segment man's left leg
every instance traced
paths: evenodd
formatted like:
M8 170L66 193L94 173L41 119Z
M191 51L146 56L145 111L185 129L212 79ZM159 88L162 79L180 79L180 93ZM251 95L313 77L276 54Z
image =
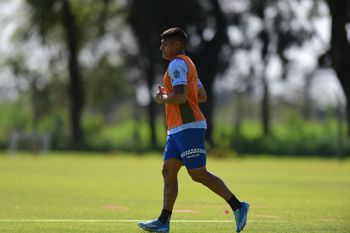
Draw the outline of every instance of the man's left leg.
M206 130L201 128L192 128L181 131L173 136L173 137L177 144L181 153L181 158L184 163L186 167L188 172L194 181L199 182L206 186L227 201L227 202L231 207L234 212L236 223L236 231L239 232L243 229L246 223L247 219L247 214L249 206L248 203L241 202L237 199L220 178L214 175L206 170L206 159L205 138L205 134Z
M217 194L227 201L234 196L232 192L231 192L223 181L218 177L211 173L207 171L206 166L198 168L192 169L188 169L188 172L191 177L194 181L198 182L204 185ZM234 203L234 210L238 209L241 207L241 203L239 202L237 198L235 198Z
M203 167L191 169L187 169L189 174L194 181L201 183L220 196L225 199L232 209L235 215L236 225L236 232L240 232L246 224L247 220L247 215L249 207L249 204L244 202L240 202L236 197L229 189L223 181L218 177L207 171L206 167L204 165Z

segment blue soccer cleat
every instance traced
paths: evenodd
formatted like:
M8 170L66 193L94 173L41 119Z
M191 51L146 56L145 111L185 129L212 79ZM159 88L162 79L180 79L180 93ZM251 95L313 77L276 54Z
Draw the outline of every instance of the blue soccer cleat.
M138 226L144 230L150 232L155 232L168 233L170 228L169 224L164 224L162 223L157 219L146 222L142 222L138 223Z
M247 217L249 208L249 204L245 202L242 202L242 207L234 212L236 224L236 231L237 233L242 231L245 226L247 222Z

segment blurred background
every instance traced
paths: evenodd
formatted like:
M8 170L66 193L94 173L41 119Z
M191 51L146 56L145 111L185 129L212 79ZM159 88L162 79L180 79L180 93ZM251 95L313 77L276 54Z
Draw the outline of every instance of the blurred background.
M163 107L152 102L152 94L160 83L167 65L161 58L159 49L161 32L175 26L183 28L189 36L187 53L196 63L199 75L208 95L208 102L201 106L208 122L207 143L211 156L256 154L289 155L313 155L343 158L350 154L350 2L346 0L202 0L100 0L0 0L0 150L15 153L22 150L37 153L72 150L109 152L116 151L129 151L140 154L149 151L162 151L165 142L166 132Z

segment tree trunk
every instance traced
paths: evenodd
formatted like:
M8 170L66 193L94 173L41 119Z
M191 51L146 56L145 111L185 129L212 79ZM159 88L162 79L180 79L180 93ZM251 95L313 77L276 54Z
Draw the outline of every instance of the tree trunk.
M263 83L263 96L261 104L261 120L263 128L263 136L265 137L269 135L270 131L270 107L269 88L268 82L267 80L264 71L263 73L262 81ZM264 70L265 71L265 67Z
M215 144L213 137L213 131L214 127L213 114L215 100L213 91L214 83L215 78L219 69L220 62L212 62L219 60L221 51L223 45L228 44L227 23L225 17L218 0L210 0L213 7L213 14L215 18L216 22L216 33L212 40L203 43L203 48L198 54L192 55L198 68L199 76L207 93L207 103L203 105L202 109L207 121L208 126L207 131L206 138L210 146L214 148Z
M213 86L212 83L208 84L207 84L204 82L202 82L207 94L207 102L201 106L202 111L203 109L203 115L204 113L207 122L207 126L206 139L210 146L212 147L216 146L215 145L213 137L213 121L214 97L212 87ZM207 77L211 77L209 74Z
M156 106L154 101L152 98L152 93L151 95L151 99L147 107L148 115L148 120L150 132L150 144L152 149L156 149L157 147L156 127ZM151 92L153 87L154 81L154 65L152 64L148 67L146 67L147 81L147 85L149 89L150 93Z
M312 100L310 90L312 85L312 81L314 76L314 72L306 74L305 79L303 96L304 100L303 107L303 116L305 120L310 120L312 117L312 108L313 108L312 104Z
M346 114L347 124L348 129L347 134L349 139L350 137L350 97L349 92L347 96L346 110Z
M82 111L84 103L84 96L82 83L80 75L78 57L78 42L77 27L75 18L72 13L70 4L68 0L62 0L63 6L63 25L65 29L67 47L69 59L69 67L70 83L69 90L71 114L71 127L74 145L80 144L83 140L83 135L81 127L81 119Z
M266 72L269 61L269 51L268 51L270 39L268 32L264 29L263 31L260 35L263 45L262 52L262 65L263 63L262 72L262 77L261 75L263 90L263 96L261 102L261 120L263 131L263 137L265 137L269 135L270 131L270 111L269 84L266 76Z
M344 91L346 99L346 114L348 131L347 132L348 137L350 138L350 78L350 44L347 38L346 25L349 18L350 4L348 0L327 0L332 18L331 41L331 49L332 65L337 75L341 85Z
M135 81L134 84L135 88L133 90L133 121L134 119L133 126L133 146L134 152L137 156L138 155L142 154L143 151L141 141L139 126L140 118L139 113L140 107L137 102L137 93L136 87L137 81Z

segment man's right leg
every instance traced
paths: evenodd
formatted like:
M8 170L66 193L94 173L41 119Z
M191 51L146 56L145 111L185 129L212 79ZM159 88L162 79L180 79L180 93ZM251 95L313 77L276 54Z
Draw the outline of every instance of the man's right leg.
M162 172L163 177L164 181L163 202L163 209L167 210L172 211L175 202L177 197L178 191L178 184L177 175L179 171L183 164L183 162L177 159L173 158L164 161Z
M249 204L245 202L241 202L237 199L220 178L214 175L207 171L205 166L193 169L188 169L188 172L194 181L201 183L226 200L232 209L233 210L236 222L236 232L242 231L246 224L247 220L247 216L249 208Z

